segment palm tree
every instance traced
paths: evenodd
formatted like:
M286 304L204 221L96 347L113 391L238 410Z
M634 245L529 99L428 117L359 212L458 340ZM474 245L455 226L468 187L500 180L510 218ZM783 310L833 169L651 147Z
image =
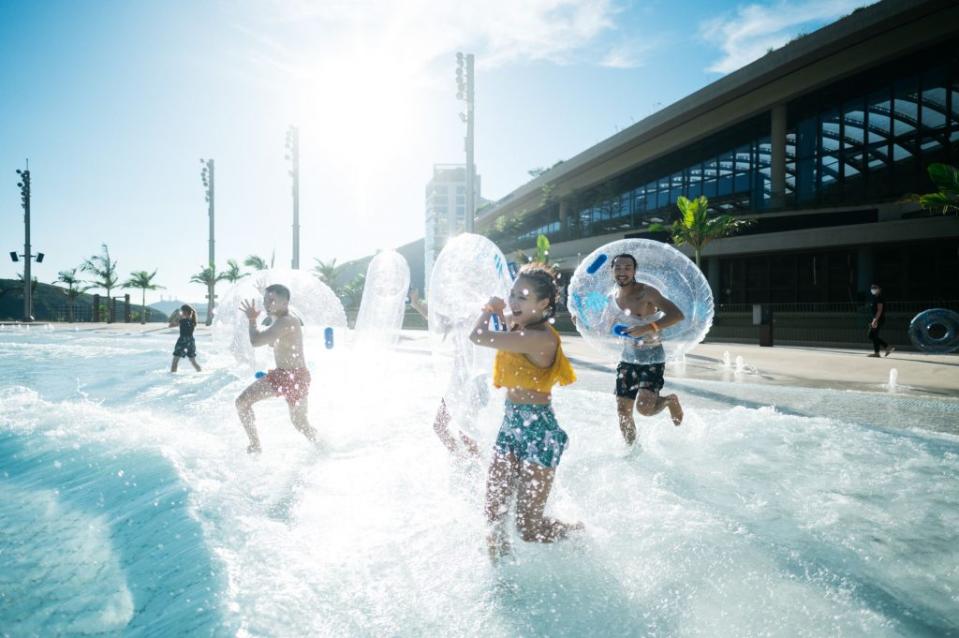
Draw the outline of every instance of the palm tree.
M152 282L157 273L156 268L151 274L146 271L136 271L132 272L130 278L122 284L122 288L138 288L142 290L141 309L141 324L146 324L145 292L148 290L156 290L164 287Z
M256 255L249 255L244 261L244 265L248 267L254 268L256 270L264 270L268 269L267 262L263 258Z
M211 266L206 266L198 273L191 277L190 282L204 285L208 290L215 289L215 284L220 281L226 278L225 273L216 274L215 269ZM208 299L206 325L212 325L212 315L214 303L214 299Z
M90 287L80 285L83 283L77 276L77 272L78 268L73 268L68 270L62 270L58 272L58 279L53 283L65 283L68 287L66 293L69 300L68 309L68 317L70 322L75 321L75 312L76 298Z
M929 165L927 170L931 180L938 189L938 192L918 196L918 200L923 209L938 211L944 214L955 212L959 213L959 168L939 163L934 163Z
M352 307L357 307L361 301L365 284L366 273L358 273L350 283L345 286L339 291L338 296Z
M103 288L106 292L106 298L108 305L111 298L112 289L116 287L119 279L117 272L117 262L110 258L108 246L102 243L103 254L99 255L94 255L84 261L80 267L82 271L90 273L94 276L94 280L88 280L92 288ZM112 315L108 313L108 322L112 321Z
M232 284L249 275L249 273L240 273L240 267L236 260L232 259L227 260L228 269L222 273L223 279L231 283Z
M648 230L652 232L667 231L671 233L673 243L677 245L688 244L693 247L696 265L701 268L701 253L703 249L710 241L731 235L753 222L724 214L712 217L708 216L709 201L704 195L692 200L680 195L677 201L677 205L681 213L681 217L668 226L658 223L651 225Z
M338 296L343 292L343 287L339 285L338 280L342 271L343 265L337 266L335 258L328 262L324 262L318 258L314 258L316 262L313 274L324 283Z

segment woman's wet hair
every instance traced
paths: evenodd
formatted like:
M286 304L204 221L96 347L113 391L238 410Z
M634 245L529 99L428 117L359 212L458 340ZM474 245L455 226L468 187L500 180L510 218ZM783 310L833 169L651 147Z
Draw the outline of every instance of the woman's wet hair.
M193 307L188 304L183 304L180 309L181 312L189 317L195 326L197 322L197 312Z
M550 267L544 264L535 262L526 264L519 270L517 277L526 279L530 284L531 289L538 299L549 299L549 304L543 320L547 320L555 314L559 291L556 281L555 271Z
M290 299L291 294L289 289L285 286L281 284L275 284L268 286L265 290L265 292L272 292L277 296L283 298L287 303Z

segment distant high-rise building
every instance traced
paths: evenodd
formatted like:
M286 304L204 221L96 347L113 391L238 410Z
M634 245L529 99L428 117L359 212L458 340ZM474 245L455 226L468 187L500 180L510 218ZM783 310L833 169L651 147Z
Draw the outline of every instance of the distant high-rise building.
M425 192L425 207L424 278L426 288L428 289L431 270L436 258L448 239L464 231L465 227L466 201L466 173L465 166L461 164L438 164L433 166L433 177L427 184ZM480 207L484 201L480 195L480 178L477 174L475 181L476 208Z

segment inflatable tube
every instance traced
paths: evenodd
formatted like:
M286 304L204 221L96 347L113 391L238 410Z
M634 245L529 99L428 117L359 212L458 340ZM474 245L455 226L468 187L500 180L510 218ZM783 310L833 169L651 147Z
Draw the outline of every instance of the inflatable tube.
M310 341L319 342L323 337L322 333L327 327L345 328L347 324L343 305L330 288L308 271L282 269L260 271L245 279L239 281L222 294L214 313L213 331L215 341L229 349L239 363L255 366L254 350L249 340L247 318L240 310L241 301L253 299L261 312L258 318L260 329L266 328L269 321L268 315L262 311L264 290L271 284L282 284L291 290L290 312L302 321L304 328L304 345L308 350Z
M473 414L488 400L489 382L495 350L477 346L469 340L470 333L485 303L493 296L507 299L512 283L506 260L499 248L485 237L464 233L450 240L438 256L433 267L429 284L428 299L429 330L435 371L438 380L445 389L444 397L454 419L459 420L461 429L469 430L459 418Z
M406 303L406 297L410 283L410 272L406 260L397 252L390 250L380 252L371 261L367 268L363 293L354 331L354 343L361 346L372 347L389 347L395 344L402 328Z
M909 324L908 333L911 341L917 348L925 352L941 354L949 353L959 349L959 313L947 309L937 308L924 311L916 315Z
M577 329L587 342L612 362L621 360L626 340L638 341L625 334L628 327L654 321L663 315L659 314L643 319L630 317L620 309L614 298L618 287L613 276L612 261L618 254L630 254L637 260L636 280L655 288L683 312L685 319L679 323L662 330L660 334L666 360L675 360L702 340L712 325L714 311L712 294L707 281L695 263L673 247L661 242L643 239L626 239L613 242L596 249L580 263L571 279L568 292L568 307L576 322Z

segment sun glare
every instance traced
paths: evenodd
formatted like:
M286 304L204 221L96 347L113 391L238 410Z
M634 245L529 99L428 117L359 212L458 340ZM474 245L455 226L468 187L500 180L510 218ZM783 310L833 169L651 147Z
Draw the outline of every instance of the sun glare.
M372 167L393 161L424 131L418 130L424 101L417 94L417 69L408 68L387 55L365 51L324 62L316 66L298 101L297 108L303 128L314 129L326 149L337 157L356 166Z

